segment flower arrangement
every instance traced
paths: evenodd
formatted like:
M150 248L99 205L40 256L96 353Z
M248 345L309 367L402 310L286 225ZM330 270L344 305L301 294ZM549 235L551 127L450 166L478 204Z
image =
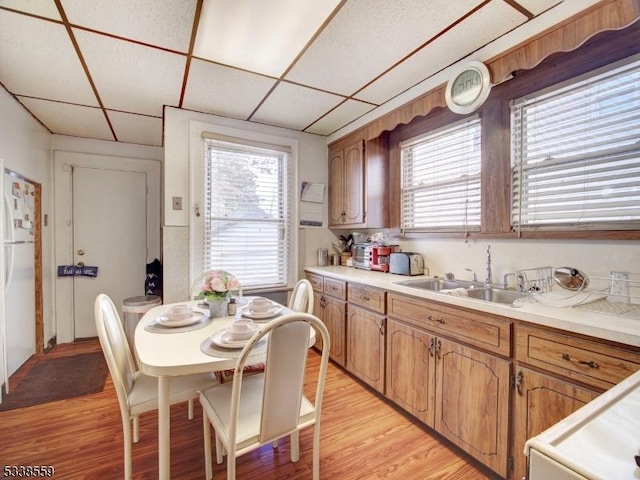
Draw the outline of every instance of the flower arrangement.
M240 282L231 274L221 270L210 270L203 279L200 285L200 293L198 297L200 299L205 299L208 301L212 301L225 299L231 296L231 291L240 288Z

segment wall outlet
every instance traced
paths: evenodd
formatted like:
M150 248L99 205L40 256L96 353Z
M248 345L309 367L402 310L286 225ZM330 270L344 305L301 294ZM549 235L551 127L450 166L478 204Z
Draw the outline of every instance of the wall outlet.
M173 210L182 210L182 197L181 197L176 196L172 197L172 206Z

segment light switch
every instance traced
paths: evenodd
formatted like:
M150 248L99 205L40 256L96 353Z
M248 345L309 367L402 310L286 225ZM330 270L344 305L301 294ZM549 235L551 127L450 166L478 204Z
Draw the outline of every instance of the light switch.
M172 199L173 210L182 210L182 197L174 196Z

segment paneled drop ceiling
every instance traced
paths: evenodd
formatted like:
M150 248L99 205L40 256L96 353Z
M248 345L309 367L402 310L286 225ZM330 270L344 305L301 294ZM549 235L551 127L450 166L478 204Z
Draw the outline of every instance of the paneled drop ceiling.
M543 16L558 24L566 18L561 0L99 0L0 0L0 83L52 133L146 145L162 145L163 109L166 105L327 136L393 100L402 93L460 61L473 58L476 51L511 32L528 28L529 36L540 33L530 26Z

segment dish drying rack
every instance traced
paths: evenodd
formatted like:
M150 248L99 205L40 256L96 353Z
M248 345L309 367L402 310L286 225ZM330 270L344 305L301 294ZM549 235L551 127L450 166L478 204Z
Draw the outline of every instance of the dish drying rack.
M514 273L517 283L517 290L521 300L528 300L537 301L552 306L569 306L581 310L610 315L632 318L640 320L640 274L628 272L614 272L608 277L585 277L581 284L576 285L570 290L564 290L567 294L561 299L557 299L559 303L553 304L552 297L543 295L553 292L557 292L562 289L554 277L557 268L546 266L528 269L518 270Z
M575 308L586 311L636 319L640 320L640 273L622 272L612 272L609 277L590 277L591 282L590 289L601 293L603 297L595 301L575 306Z

